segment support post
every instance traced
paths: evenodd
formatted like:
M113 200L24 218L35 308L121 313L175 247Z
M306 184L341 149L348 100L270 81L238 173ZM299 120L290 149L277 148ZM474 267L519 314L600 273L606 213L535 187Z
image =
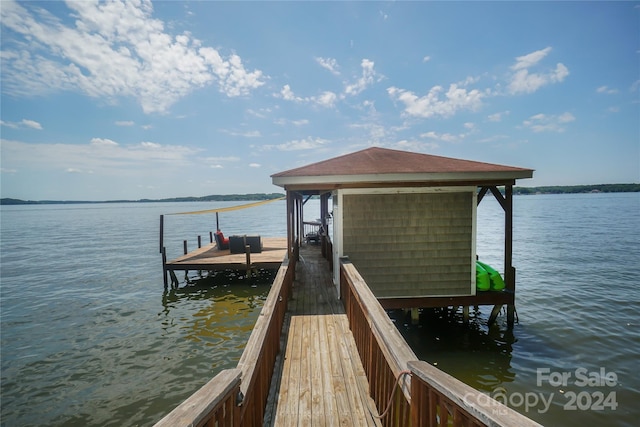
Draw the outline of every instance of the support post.
M488 320L488 325L489 327L493 325L495 322L498 315L499 314L502 307L501 303L497 305L494 305L493 309Z
M251 253L250 249L251 249L250 245L245 245L246 260L247 278L251 277L250 276L251 270Z
M164 286L164 290L167 291L168 287L168 278L167 274L168 274L166 267L166 248L162 247L161 249L162 257L163 276Z
M185 256L188 252L187 247L187 240L184 240L183 243L183 248L184 254Z
M201 248L202 246L202 242L201 237L199 234L197 237L198 244L198 248Z
M416 325L419 324L419 312L418 308L411 308L411 317L412 325Z
M172 287L173 288L177 289L179 285L179 282L175 274L176 273L172 270L169 271L171 277Z
M160 221L159 240L159 250L162 254L164 245L163 244L164 224L164 215L160 215Z
M463 322L465 325L469 323L469 312L470 307L465 305L464 307L463 305Z
M210 231L209 234L210 239L210 243L213 244L213 232Z
M512 264L513 262L512 256L513 244L513 185L505 185L505 201L504 205L505 213L505 256L504 265L506 282L505 287L507 291L512 292L514 303L507 305L507 326L508 330L512 330L514 325L515 303L515 289L516 285L515 280L515 269Z

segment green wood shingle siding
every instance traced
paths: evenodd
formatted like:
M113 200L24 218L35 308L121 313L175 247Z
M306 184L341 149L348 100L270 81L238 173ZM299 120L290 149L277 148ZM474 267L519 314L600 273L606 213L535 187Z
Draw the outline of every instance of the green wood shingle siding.
M343 198L343 253L349 257L377 297L396 297L458 295L470 295L471 281L473 202L473 192L455 192L451 193L354 194L345 194Z

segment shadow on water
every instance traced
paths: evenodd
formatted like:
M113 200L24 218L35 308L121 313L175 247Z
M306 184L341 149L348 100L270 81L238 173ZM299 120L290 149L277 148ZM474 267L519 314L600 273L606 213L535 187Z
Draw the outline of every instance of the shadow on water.
M450 309L421 309L418 323L412 323L410 313L399 310L388 311L390 317L419 359L426 361L477 389L484 391L491 391L497 386L514 381L516 374L511 364L513 347L517 340L512 332L498 326L488 328L479 310L471 310L468 324L464 324L461 309L455 312Z
M183 299L194 300L216 298L229 293L237 294L239 296L249 296L253 294L258 295L264 292L265 286L270 287L278 270L272 269L259 269L254 271L248 278L246 272L231 270L227 270L207 272L199 272L196 277L185 276L185 282L182 287L166 290L163 294L163 306L166 308L169 304L177 302Z
M207 346L224 348L231 346L238 350L242 349L254 325L256 315L261 309L269 291L277 270L262 269L253 272L248 278L244 272L228 271L220 271L189 278L182 287L165 291L162 298L163 329L168 333L177 327L182 338L189 342L202 343Z

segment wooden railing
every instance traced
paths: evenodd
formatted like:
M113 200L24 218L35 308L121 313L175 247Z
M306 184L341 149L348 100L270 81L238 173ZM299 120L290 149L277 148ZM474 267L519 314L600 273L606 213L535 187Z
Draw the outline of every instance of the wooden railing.
M289 297L295 277L295 269L299 249L296 245L294 249L294 257L283 262L277 273L269 293L244 350L236 369L226 370L220 373L155 425L155 427L170 427L193 426L222 427L255 426L262 425L272 376L275 365L276 357L280 351L280 339Z
M311 234L319 234L320 228L322 224L320 222L316 221L304 221L303 224L303 236L305 237Z
M361 360L369 381L371 396L380 412L385 412L393 392L396 396L391 402L391 406L382 420L383 425L404 427L410 424L410 377L402 373L408 369L408 362L418 359L401 335L354 266L344 257L341 261L340 282L340 293Z
M156 424L155 427L198 426L219 426L236 427L240 426L240 409L237 405L237 400L239 395L241 371L236 368L222 371Z
M446 425L475 427L480 426L497 426L540 427L541 425L501 403L438 369L424 361L409 362L409 368L412 374L411 394L412 398L411 411L411 426L427 426Z
M262 425L272 376L277 356L280 351L280 338L287 309L287 305L295 276L295 270L299 249L296 245L294 249L294 256L290 259L285 261L279 269L269 294L238 364L238 368L242 370L242 379L241 390L244 396L241 414L242 426Z
M354 266L346 258L342 258L340 268L340 293L361 360L369 381L370 394L382 416L383 426L470 426L540 426L535 422L497 401L423 361L419 361Z

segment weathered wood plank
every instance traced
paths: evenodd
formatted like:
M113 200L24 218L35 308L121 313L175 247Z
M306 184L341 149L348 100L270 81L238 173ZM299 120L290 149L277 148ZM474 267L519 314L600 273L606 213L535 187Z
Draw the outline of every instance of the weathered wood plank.
M298 316L302 325L301 337L301 345L299 385L298 425L311 425L311 374L312 369L317 369L317 367L310 367L310 360L309 350L310 342L310 326L311 316L308 315Z
M287 332L287 345L281 383L273 425L335 426L376 425L368 409L368 386L362 365L358 356L353 336L349 328L345 313L332 282L331 274L317 248L303 254L304 262L298 263L297 277L288 306L291 326Z
M329 427L338 426L339 422L337 406L335 394L332 387L332 373L328 368L331 364L330 350L328 341L327 322L332 317L329 315L323 315L318 318L319 327L318 332L320 351L319 350L320 359L320 370L322 377L322 396L324 408L325 422L325 426Z
M322 374L323 368L321 356L321 340L319 324L320 322L319 315L314 316L309 316L310 328L310 367L311 403L312 425L325 427L325 414L323 396L323 387Z

